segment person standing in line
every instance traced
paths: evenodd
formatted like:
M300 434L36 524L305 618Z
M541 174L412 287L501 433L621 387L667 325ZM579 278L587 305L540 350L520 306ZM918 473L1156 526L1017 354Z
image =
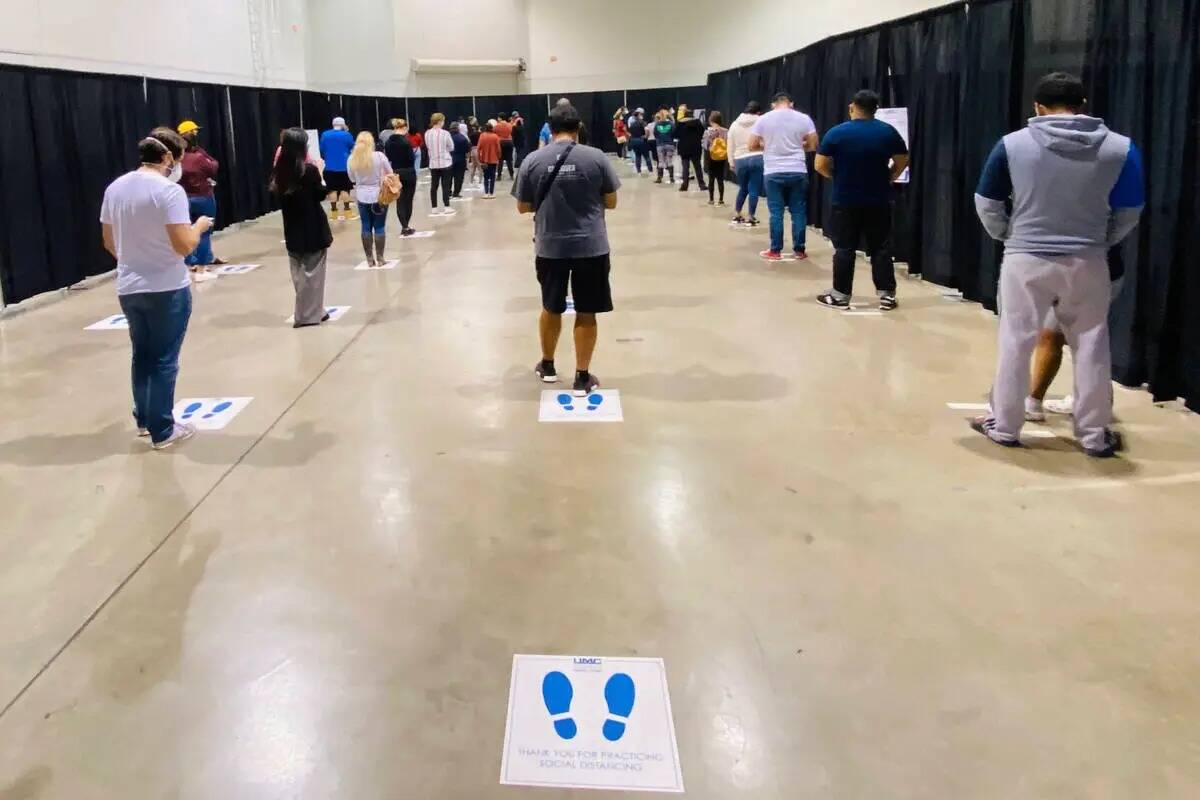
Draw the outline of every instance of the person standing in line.
M196 434L194 426L174 422L174 395L180 354L192 307L190 280L184 257L195 250L201 236L211 228L213 220L205 215L192 222L186 194L179 185L186 142L175 131L164 127L155 129L138 143L140 167L116 179L105 190L100 215L104 248L117 260L116 291L127 322L132 348L132 378L133 412L139 437L149 436L153 449L165 449Z
M399 118L391 120L394 133L385 146L384 153L401 184L401 191L396 201L396 213L401 226L401 236L407 237L414 234L415 230L411 225L414 200L418 182L414 152L408 137L408 122L404 119Z
M198 139L200 128L193 120L184 120L176 129L188 145L182 160L183 173L179 183L186 193L193 222L203 215L215 220L217 208L214 187L219 163L201 147ZM211 265L224 263L214 257L211 244L211 229L202 234L200 242L195 250L185 258L194 280L200 282L216 279L217 274L211 270Z
M449 216L458 212L450 206L450 197L454 144L451 134L444 129L445 115L439 112L431 115L430 126L425 135L424 140L429 156L429 165L431 176L431 216ZM442 190L443 208L438 210L438 191L440 186Z
M642 174L642 164L645 160L647 170L645 174L651 174L652 166L647 143L647 126L640 108L634 115L628 127L630 138L630 149L632 150L635 164L636 173L640 178Z
M769 261L782 261L783 231L783 217L785 208L789 211L792 222L793 244L793 257L798 260L806 259L807 196L808 186L807 153L816 149L818 137L815 125L809 116L794 109L791 97L786 92L779 92L773 99L773 110L761 116L751 129L749 150L763 152L765 181L770 217L770 248L760 253L761 257Z
M550 123L554 138L551 145L527 157L512 191L520 213L535 214L536 270L542 293L543 310L538 321L542 356L534 372L546 384L558 381L554 360L569 288L575 303L574 337L576 353L576 370L572 393L581 398L601 386L589 369L597 338L597 314L613 310L610 282L610 251L604 212L616 208L620 183L612 163L601 150L576 143L581 120L577 111L570 104L556 106L550 113Z
M680 192L686 192L690 184L690 170L694 169L700 192L707 191L702 170L702 157L703 153L702 142L705 126L703 122L691 114L686 104L680 104L678 113L679 117L675 132L679 157L682 163L683 177Z
M728 158L728 131L723 125L723 115L718 111L712 111L709 116L709 127L705 130L702 141L706 170L709 176L709 206L714 205L714 187L719 191L719 205L725 205L724 192Z
M330 219L338 219L337 202L343 202L343 218L349 220L357 218L352 214L350 197L353 187L347 172L347 161L355 143L354 138L348 130L344 118L339 116L332 119L332 128L321 134L319 141L319 149L324 165L324 179L330 192Z
M308 135L302 128L292 127L282 133L279 155L275 161L270 180L270 189L280 203L285 241L295 293L293 328L299 328L318 325L329 319L324 300L327 252L333 241L328 221L322 206L327 193L318 168L306 161Z
M516 167L519 167L523 159L526 149L526 128L525 121L520 112L514 110L510 121L512 126L512 137L514 148L514 162Z
M1019 447L1030 383L1030 358L1041 329L1060 326L1073 354L1075 383L1074 430L1086 455L1108 459L1124 448L1121 436L1112 429L1111 357L1107 316L1111 293L1106 251L1122 241L1136 226L1146 199L1141 154L1131 140L1108 129L1103 120L1083 114L1086 101L1083 83L1073 75L1054 72L1040 79L1034 91L1034 115L1024 129L1003 137L986 161L975 196L978 215L990 236L1005 243L999 286L999 358L991 395L991 413L973 419L970 426L996 444Z
M414 166L419 178L419 173L422 166L422 153L424 149L424 138L420 131L415 130L411 130L408 137L410 144L413 149Z
M373 134L365 130L358 135L355 147L348 161L348 172L355 185L355 192L361 223L361 239L368 266L381 266L385 264L386 227L387 207L378 203L384 176L393 172L386 156L376 150Z
M617 146L617 155L619 159L624 159L626 154L626 146L629 140L629 134L628 125L625 119L625 110L623 106L617 111L613 121L613 133Z
M757 101L750 101L728 131L728 146L730 165L734 171L734 176L739 188L735 203L735 216L732 221L737 226L756 227L760 222L755 218L763 182L763 154L759 151L750 151L749 146L750 131L760 116L761 106ZM748 217L744 217L742 212L748 199Z
M815 162L816 172L833 180L831 236L835 249L833 260L833 285L830 290L817 296L817 303L833 309L849 309L852 292L857 246L865 238L880 310L888 311L897 308L895 272L890 247L892 220L891 185L903 174L909 163L908 148L895 127L874 118L880 102L879 94L864 89L855 94L849 106L850 120L829 130L821 143Z
M468 159L468 182L472 185L479 184L482 173L482 169L478 157L478 143L481 133L479 126L474 117L469 124L468 137L470 148Z
M676 153L675 140L675 124L668 111L659 110L654 127L654 135L658 157L658 166L656 183L661 184L663 180L664 170L669 174L671 184L675 184L674 161Z
M466 173L471 146L469 140L466 135L456 128L452 133L453 148L452 157L452 198L460 198Z
M508 119L508 112L501 112L498 116L499 118L493 127L493 132L498 136L501 146L501 163L507 166L510 180L514 177L513 154L512 126ZM503 177L503 166L499 171L499 177Z
M655 124L658 119L658 115L656 114L648 120L646 126L646 147L648 154L648 163L652 161L653 165L649 171L657 174L659 161L655 131Z
M500 160L501 152L501 144L499 138L494 132L495 120L488 120L485 124L484 129L480 134L478 148L478 157L483 169L483 188L482 199L495 199L495 192L496 174Z

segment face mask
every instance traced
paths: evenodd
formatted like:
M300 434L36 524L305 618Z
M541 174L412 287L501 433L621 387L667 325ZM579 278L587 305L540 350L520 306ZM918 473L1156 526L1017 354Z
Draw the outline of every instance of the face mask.
M176 161L167 177L167 179L173 183L178 183L182 175L182 167L180 163Z

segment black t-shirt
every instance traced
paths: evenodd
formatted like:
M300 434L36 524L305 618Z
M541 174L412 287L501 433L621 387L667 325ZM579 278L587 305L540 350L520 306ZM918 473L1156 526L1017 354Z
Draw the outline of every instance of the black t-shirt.
M327 193L318 168L312 164L306 164L300 184L293 192L279 196L281 207L286 248L289 253L306 254L326 249L331 246L333 239L323 204ZM395 136L388 140L403 138Z
M481 132L479 128L470 128L468 132L468 137L471 147L477 147Z
M636 118L628 125L628 130L630 138L644 138L646 131L646 125L644 121Z
M701 143L704 131L704 125L700 120L693 117L688 117L678 123L676 130L676 136L678 143L678 151L681 157L698 156L702 153Z
M522 120L514 125L512 131L512 137L515 147L520 147L524 144L525 138L525 130L524 121Z
M389 137L384 147L384 152L393 170L410 169L415 166L413 149L407 135L395 134Z

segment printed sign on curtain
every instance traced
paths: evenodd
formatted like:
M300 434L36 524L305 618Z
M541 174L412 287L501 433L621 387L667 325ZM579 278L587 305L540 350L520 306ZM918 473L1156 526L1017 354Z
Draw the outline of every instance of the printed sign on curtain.
M886 122L899 132L907 147L909 142L908 110L905 106L900 108L879 108L876 113L876 119ZM906 168L902 175L898 178L897 183L908 183L910 179L910 169Z

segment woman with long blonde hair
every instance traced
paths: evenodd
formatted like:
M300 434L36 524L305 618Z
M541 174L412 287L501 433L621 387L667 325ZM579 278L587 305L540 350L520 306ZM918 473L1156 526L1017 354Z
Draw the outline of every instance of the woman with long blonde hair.
M363 131L358 136L348 160L348 173L355 186L354 190L360 216L362 245L368 266L383 266L386 240L386 206L379 205L379 194L384 176L392 173L392 168L386 156L376 150L374 136L370 131Z

